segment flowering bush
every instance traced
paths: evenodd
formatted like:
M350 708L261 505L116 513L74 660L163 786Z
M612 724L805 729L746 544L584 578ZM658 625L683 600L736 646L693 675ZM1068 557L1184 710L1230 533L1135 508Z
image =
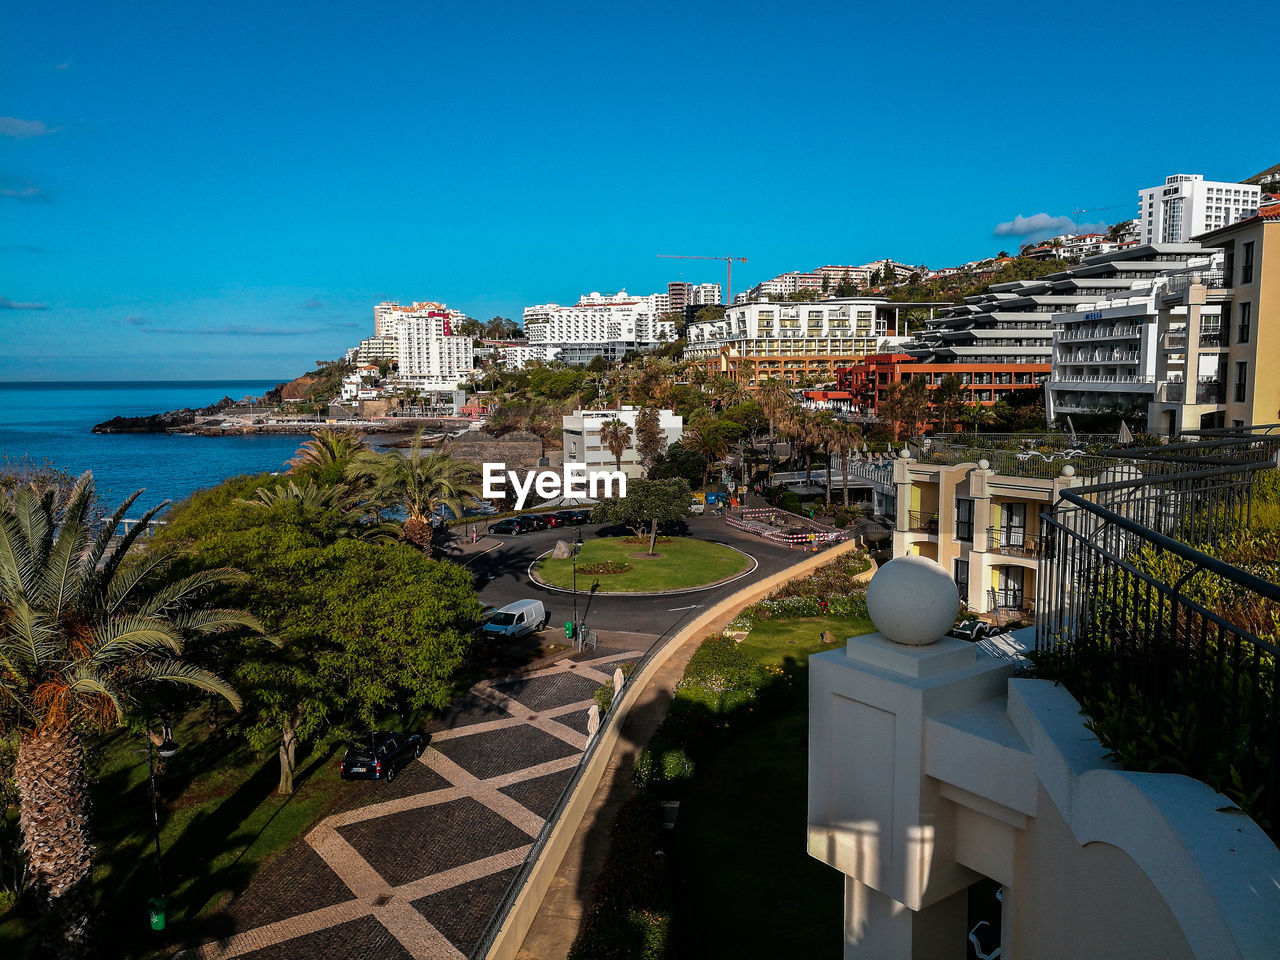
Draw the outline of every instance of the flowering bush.
M632 565L621 561L608 560L577 567L579 573L589 575L605 575L626 573L632 569Z

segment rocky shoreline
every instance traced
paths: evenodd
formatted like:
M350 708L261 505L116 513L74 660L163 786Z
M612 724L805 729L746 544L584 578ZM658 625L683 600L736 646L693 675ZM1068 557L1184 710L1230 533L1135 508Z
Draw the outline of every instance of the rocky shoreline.
M196 423L198 419L213 417L236 404L229 396L224 398L216 403L203 408L189 408L138 417L126 417L118 416L94 426L90 432L98 434L135 433L182 432Z

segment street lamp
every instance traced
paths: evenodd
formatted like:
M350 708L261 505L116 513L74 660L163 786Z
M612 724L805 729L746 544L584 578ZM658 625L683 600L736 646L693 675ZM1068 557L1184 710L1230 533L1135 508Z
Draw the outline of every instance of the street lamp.
M162 732L161 741L158 745L153 742L148 723L147 737L148 751L149 783L159 894L149 901L151 929L163 930L166 922L165 910L167 894L163 871L157 797L155 759L156 755L166 760L174 756L179 748L173 739L171 727L167 720L162 720Z
M576 532L576 536L571 553L573 568L573 620L575 637L579 631L578 620L576 596L577 592L576 583L576 561L583 543L580 527Z

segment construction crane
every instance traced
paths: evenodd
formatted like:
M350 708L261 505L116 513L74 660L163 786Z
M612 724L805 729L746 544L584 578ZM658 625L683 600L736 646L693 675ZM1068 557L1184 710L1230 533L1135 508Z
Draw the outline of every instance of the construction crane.
M702 259L721 260L725 262L727 270L726 291L724 301L726 306L732 305L732 290L731 286L732 268L732 262L747 263L747 258L741 257L686 256L682 255L656 255L660 258L689 259Z

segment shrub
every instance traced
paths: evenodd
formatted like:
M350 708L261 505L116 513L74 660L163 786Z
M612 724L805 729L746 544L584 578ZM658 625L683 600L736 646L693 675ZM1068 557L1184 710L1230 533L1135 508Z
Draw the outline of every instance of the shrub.
M632 770L632 780L639 789L648 790L666 787L692 779L696 766L684 747L649 743L638 755Z
M578 573L589 575L605 575L626 573L632 569L632 565L621 561L608 560L601 562L579 566Z
M731 639L713 635L704 640L695 651L677 688L681 689L691 685L702 685L718 692L747 688L758 684L760 672L758 664Z

